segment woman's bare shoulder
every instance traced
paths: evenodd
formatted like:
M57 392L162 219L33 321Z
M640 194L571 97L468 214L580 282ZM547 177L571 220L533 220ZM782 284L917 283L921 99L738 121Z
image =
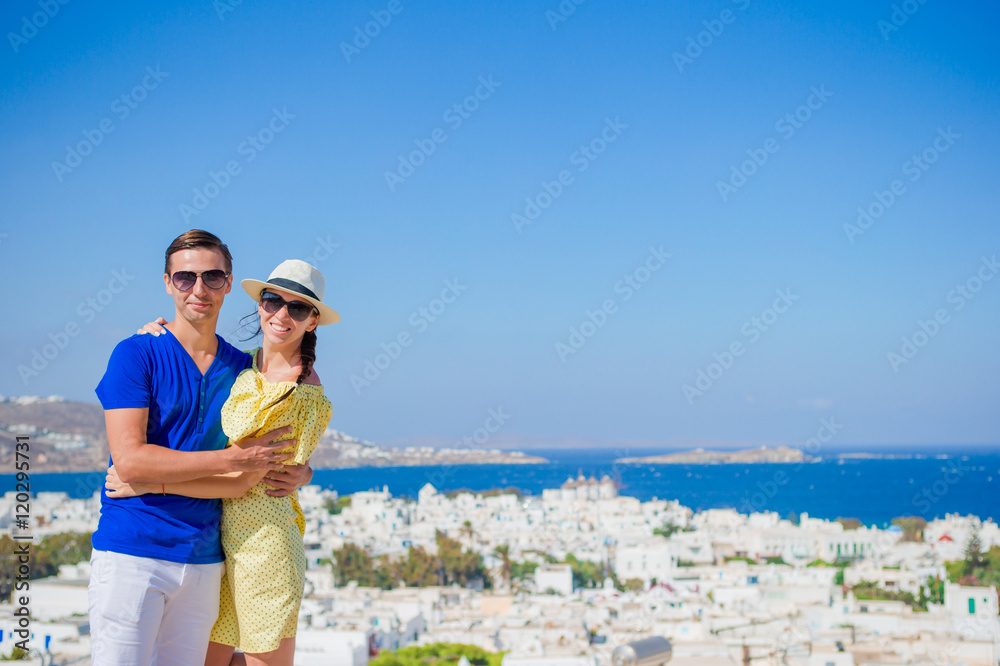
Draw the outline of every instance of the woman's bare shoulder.
M310 374L307 376L303 382L304 384L317 385L321 385L320 379L315 369L316 368L311 368Z

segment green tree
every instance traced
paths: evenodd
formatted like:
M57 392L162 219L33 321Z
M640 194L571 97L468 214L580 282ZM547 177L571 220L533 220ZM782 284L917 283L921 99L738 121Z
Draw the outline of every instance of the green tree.
M513 564L510 558L510 548L508 544L503 544L494 548L494 553L501 561L500 571L501 581L504 587L509 589L512 577L512 568Z
M523 580L532 575L539 565L537 562L529 561L523 562L511 562L511 580Z
M944 582L938 577L932 576L928 576L924 584L920 586L919 593L918 604L925 609L929 603L942 604L944 599Z
M336 585L343 585L352 580L357 582L361 586L372 586L374 582L374 562L369 553L363 548L353 543L346 543L343 547L333 550L334 563L333 567Z
M945 582L937 576L932 577L928 575L926 583L928 602L938 604L944 604L944 594Z
M6 655L0 653L0 661L20 661L28 659L30 653L17 646L14 646L10 654Z
M756 564L755 560L751 558L743 556L735 556L731 557L725 557L724 560L726 563L734 561L741 562L745 562L749 564Z
M383 556L375 559L375 566L372 573L371 586L387 590L392 589L398 586L402 578L402 569L405 564L406 560L394 559Z
M343 510L351 505L351 496L342 496L335 500L332 498L327 498L324 503L324 506L331 515L339 515Z
M28 549L29 580L57 575L60 566L66 564L75 564L89 560L91 553L91 533L67 532L45 536L37 544L29 542ZM20 563L18 559L19 549L25 543L15 541L6 534L0 537L0 600L8 601L17 579Z
M0 601L6 602L10 600L10 595L14 588L18 573L18 559L16 553L16 542L6 534L0 537Z
M973 527L965 547L964 556L969 568L973 571L983 565L982 542L979 533L979 527Z
M514 495L519 499L523 497L522 491L518 488L514 487L502 488L490 489L481 493L483 497L490 497L504 495Z
M908 517L897 517L892 520L892 524L902 528L904 535L903 540L913 542L922 542L924 539L924 533L927 523L924 518L917 516L912 516Z
M436 541L438 548L438 558L440 559L444 574L444 585L455 583L464 586L477 577L481 577L485 580L486 574L482 556L471 551L463 551L461 544L438 530L436 534Z
M406 557L391 557L387 556L373 557L363 548L353 543L347 543L342 547L333 551L331 563L337 586L353 580L360 586L391 589L401 584L417 587L457 583L464 586L478 577L486 581L486 573L482 556L471 551L463 550L460 543L437 531L438 554L433 556L422 547L409 547Z
M67 532L45 536L40 541L32 559L33 577L38 578L56 575L60 566L64 564L75 564L82 562L89 561L92 549L91 542L91 533Z
M488 652L477 646L451 643L435 643L430 645L405 647L395 651L383 651L375 658L369 662L370 666L455 666L461 657L465 656L473 666L500 666L502 660L505 653L494 653Z
M981 552L981 545L974 543L972 537L966 547L965 559L945 563L948 579L952 582L972 586L1000 586L1000 546L993 546L986 552Z
M666 521L662 527L654 528L653 533L655 535L659 535L668 538L682 529L671 521Z
M644 589L644 583L642 579L638 578L629 578L624 581L622 587L623 591L627 591L640 592Z
M563 563L571 565L573 575L573 581L574 587L589 588L597 587L603 583L608 574L608 570L604 562L598 563L590 561L582 561L577 558L572 553L568 553Z
M473 539L476 533L470 521L466 519L463 523L461 530L461 534L466 537L468 543L468 547L471 549L473 545Z
M843 527L845 531L855 530L860 528L864 526L859 519L850 517L846 518L838 517L837 520Z
M523 551L526 553L530 553L537 556L547 563L552 564L558 563L558 559L546 552L535 549Z
M442 583L441 576L441 567L440 560L436 557L427 553L423 547L416 547L410 546L407 558L399 565L399 578L409 587L420 587L438 585Z
M926 601L920 602L911 592L897 591L889 591L882 588L878 587L876 583L868 581L862 581L851 588L854 595L858 600L886 600L901 601L915 610L923 611L927 611Z

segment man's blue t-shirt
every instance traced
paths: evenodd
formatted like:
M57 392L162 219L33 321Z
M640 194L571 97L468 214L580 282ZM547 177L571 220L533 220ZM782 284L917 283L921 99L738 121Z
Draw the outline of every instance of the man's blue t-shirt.
M181 451L203 451L223 449L228 439L221 428L221 410L239 373L253 364L250 355L240 351L218 336L218 350L212 363L203 376L188 352L169 331L159 336L135 335L119 343L111 355L106 373L95 390L104 410L127 408L148 408L146 442ZM224 561L220 540L221 501L217 499L199 499L170 495L149 494L130 498L108 498L102 486L100 522L91 540L95 549L181 563L200 564Z

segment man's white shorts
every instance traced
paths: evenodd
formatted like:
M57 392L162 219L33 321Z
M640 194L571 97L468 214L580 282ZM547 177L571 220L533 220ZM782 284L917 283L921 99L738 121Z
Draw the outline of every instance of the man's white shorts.
M218 616L221 577L224 572L225 563L201 564L185 564L104 551L94 549L91 558L92 568L88 594L93 666L187 666L203 664L211 630Z

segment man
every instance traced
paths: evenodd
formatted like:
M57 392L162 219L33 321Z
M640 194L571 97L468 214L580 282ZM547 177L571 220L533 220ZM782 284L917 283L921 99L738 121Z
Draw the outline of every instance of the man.
M291 429L285 428L226 447L227 437L221 430L220 411L238 374L251 365L251 358L215 334L220 308L232 285L232 260L227 246L211 233L191 229L174 240L166 251L164 281L167 293L174 299L175 315L162 336L136 335L117 344L96 392L104 408L112 463L124 482L165 484L220 474L270 469L266 481L275 488L270 494L287 494L311 480L311 468L280 465L292 455L277 453L292 442L277 440ZM210 632L218 614L220 582L225 568L219 533L221 502L215 499L198 499L162 494L112 500L103 489L100 525L94 534L89 600L93 665L186 666L204 663Z

